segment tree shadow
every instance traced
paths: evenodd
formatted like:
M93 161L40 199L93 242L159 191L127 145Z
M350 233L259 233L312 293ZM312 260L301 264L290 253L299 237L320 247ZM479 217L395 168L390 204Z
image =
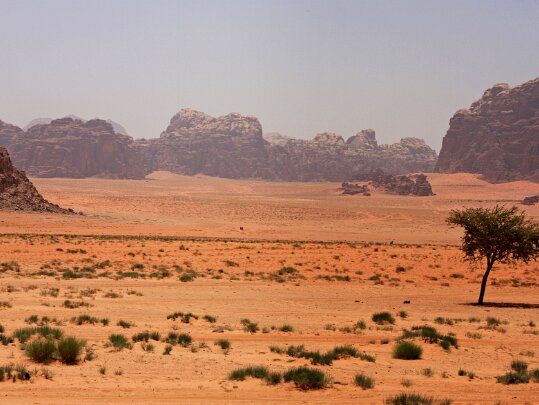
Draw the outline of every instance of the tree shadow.
M461 305L465 305L481 307L485 307L504 308L514 308L531 309L535 309L539 308L539 304L523 303L501 302L485 302L481 305L475 302L471 303L465 303Z

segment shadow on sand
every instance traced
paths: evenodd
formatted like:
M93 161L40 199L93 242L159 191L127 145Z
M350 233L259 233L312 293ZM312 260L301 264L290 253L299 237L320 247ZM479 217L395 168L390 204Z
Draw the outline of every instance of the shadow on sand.
M479 303L473 302L475 303L465 303L461 305L465 305L481 307L485 307L504 308L514 308L531 309L535 309L539 308L539 304L522 303L500 302L485 302L481 305L477 304Z

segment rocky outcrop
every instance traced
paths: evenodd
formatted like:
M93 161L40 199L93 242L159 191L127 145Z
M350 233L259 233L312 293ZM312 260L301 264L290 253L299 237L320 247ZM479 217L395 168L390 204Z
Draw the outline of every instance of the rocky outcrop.
M538 203L539 203L539 195L535 195L533 196L529 196L524 198L521 203L523 205L534 205Z
M408 175L402 175L396 176L379 172L373 175L372 183L374 187L383 188L389 192L394 194L403 195L428 196L434 195L432 188L425 175L424 174Z
M63 209L56 205L49 202L42 197L24 173L14 168L9 155L5 148L0 148L0 209L47 212L56 213L73 213L73 211Z
M203 174L210 176L229 178L273 178L273 174L269 164L270 144L262 138L262 128L258 120L253 117L245 117L235 113L216 118L203 113L189 109L183 109L172 118L169 126L161 135L159 139L139 142L139 147L150 172L156 170L166 170L186 175Z
M343 182L341 185L342 194L345 195L354 195L361 194L365 196L371 196L370 191L368 185L364 185L351 183L347 182Z
M27 172L30 176L41 177L66 177L73 178L96 177L138 179L144 178L146 173L138 155L131 137L116 133L110 123L97 119L86 121L70 118L61 118L47 123L35 124L29 127L26 132L16 127L5 129L0 124L0 146L7 147L12 157L14 164ZM12 132L16 132L15 136L9 137Z
M498 182L526 179L539 182L539 77L514 88L510 88L507 84L497 84L486 91L480 99L472 104L470 108L457 111L450 121L450 126L443 140L443 144L435 171L448 173L459 172L481 173L487 181Z
M393 174L433 170L437 154L421 140L414 138L406 138L393 145L378 145L373 130L364 130L345 141L342 136L332 133L320 133L311 140L303 140L286 137L279 134L267 134L264 140L260 123L256 118L232 114L216 118L194 110L183 109L173 117L168 127L157 140L145 140L136 143L149 170L166 170L187 175L200 174L232 178L253 178L292 181L340 181L352 178L358 173L369 172L379 167Z
M112 123L97 119L86 121L74 116L53 120L42 118L30 122L25 130L0 122L0 147L8 147L15 164L34 177L98 177L140 179L153 171L164 170L187 175L199 174L228 178L247 178L288 181L337 181L348 180L362 173L369 173L374 169L383 168L387 173L398 174L433 170L437 154L420 139L406 138L392 145L378 145L374 130L364 130L347 139L335 133L320 133L310 140L295 139L278 134L262 134L262 127L257 119L234 113L217 118L191 109L184 109L177 113L159 138L135 140L115 130Z

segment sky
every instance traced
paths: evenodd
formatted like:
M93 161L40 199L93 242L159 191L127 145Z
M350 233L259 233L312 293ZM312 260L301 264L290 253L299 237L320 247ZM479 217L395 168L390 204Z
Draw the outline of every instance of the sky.
M504 82L514 86L539 76L539 0L372 1L234 0L0 0L0 120L21 126L38 117L61 117L71 113L88 119L96 117L118 121L135 138L157 138L180 108L193 108L215 116L235 112L258 117L265 132L276 132L300 138L311 138L319 132L336 132L346 138L365 128L375 128L379 143L398 142L401 137L419 137L439 151L450 118L456 110L467 107L495 83Z

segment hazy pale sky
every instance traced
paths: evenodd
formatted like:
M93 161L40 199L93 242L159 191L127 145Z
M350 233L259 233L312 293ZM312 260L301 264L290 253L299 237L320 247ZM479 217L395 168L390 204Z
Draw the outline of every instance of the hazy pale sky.
M332 131L347 137L364 128L375 128L379 142L388 143L409 136L421 137L438 150L453 113L480 97L484 90L499 81L515 85L539 76L539 0L385 1L217 0L213 1L149 0L0 0L0 119L21 126L36 117L57 117L73 114L87 118L98 117L118 121L135 137L157 137L166 127L172 115L182 108L189 107L215 115L238 112L259 117L265 132L276 131L297 137L310 138L319 132Z

